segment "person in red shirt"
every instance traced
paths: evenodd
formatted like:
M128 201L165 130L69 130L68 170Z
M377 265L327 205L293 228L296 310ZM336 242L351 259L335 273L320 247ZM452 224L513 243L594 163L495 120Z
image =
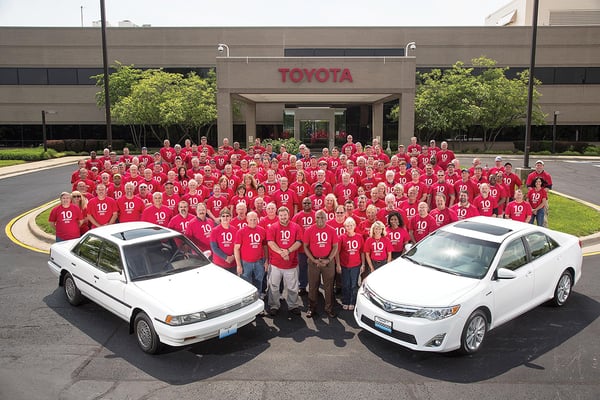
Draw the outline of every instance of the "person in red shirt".
M387 219L387 228L386 226L387 236L390 241L392 245L392 259L398 258L404 251L404 247L406 243L410 242L411 238L406 228L406 224L404 223L403 219L400 214L396 211L395 211L388 214Z
M532 208L532 216L529 222L532 224L536 223L539 226L543 226L544 222L544 216L545 208L547 204L548 195L546 190L542 187L543 183L541 178L536 178L534 181L534 188L529 190L527 193L527 198Z
M163 161L169 165L169 166L173 166L174 164L175 154L176 156L175 150L170 146L170 142L167 138L163 142L163 146L160 150L160 155Z
M309 295L309 309L306 316L309 318L316 314L318 302L319 287L322 279L324 289L325 307L325 313L331 318L335 318L336 315L333 309L334 299L334 293L333 289L335 272L334 259L338 249L338 238L334 229L326 224L327 220L327 214L322 210L318 210L315 214L316 224L308 228L304 233L303 241L304 249L308 259Z
M139 197L134 195L135 187L132 182L125 183L125 194L117 200L117 204L119 211L119 222L126 222L141 221L142 212L145 208L145 204Z
M172 215L176 215L178 205L181 199L178 193L175 192L175 184L171 181L166 181L163 187L164 191L162 192L163 198L163 203L172 210ZM189 207L189 202L188 205Z
M470 205L468 192L465 190L461 190L459 193L459 201L455 205L450 208L456 213L458 220L462 220L474 217L479 215L477 208L471 204Z
M312 191L310 184L306 180L306 175L304 170L298 170L296 174L296 180L290 185L290 189L292 189L296 194L298 201L301 203L303 199L311 195Z
M163 197L161 192L157 192L152 195L152 205L146 207L142 213L142 221L149 222L158 225L162 226L167 227L172 215L172 210L163 204Z
M417 138L414 136L410 138L411 143L407 148L407 152L410 157L415 156L417 156L421 151L421 147L417 142Z
M474 199L473 204L477 209L479 213L479 215L495 217L498 215L498 206L497 201L495 197L491 196L489 186L486 182L480 185L480 195Z
M259 225L261 226L268 232L269 228L275 223L278 222L277 207L274 202L269 202L265 207L265 211L266 215L259 219Z
M262 227L258 226L258 217L256 213L251 211L247 215L247 224L237 231L234 246L234 252L238 275L256 287L259 293L263 293L263 277L268 268L268 255L266 231Z
M92 228L112 224L117 220L118 214L118 208L116 202L113 198L107 196L107 190L105 184L98 184L96 187L97 196L89 200L87 207L88 219Z
M299 202L295 192L288 185L288 177L282 177L279 182L280 182L279 189L275 190L271 196L276 205L278 209L281 207L286 207L290 211L291 215L295 215L297 211Z
M211 231L210 245L213 258L213 263L235 274L237 273L235 256L234 252L235 240L238 230L230 224L230 222L232 217L231 212L228 208L222 208L219 213L220 224Z
M283 281L283 290L287 292L286 300L289 312L296 315L300 315L302 304L299 294L298 265L298 250L302 245L302 228L297 224L290 220L290 212L287 207L283 206L278 208L278 221L271 226L267 232L267 242L269 250L268 298L269 310L270 315L275 316L278 312L280 304L280 288Z
M60 196L60 204L53 208L50 213L48 220L55 229L56 235L56 242L73 239L80 237L80 227L83 223L84 219L81 209L77 206L71 203L71 194L68 192L62 192Z
M418 206L418 214L409 220L409 232L411 239L414 244L418 242L429 234L437 229L437 224L435 218L428 214L429 208L426 202L420 202Z
M386 230L384 224L380 221L374 222L369 231L369 237L365 240L364 248L365 258L369 267L367 274L374 271L378 268L391 261L392 259L392 253L393 249L392 244L386 236Z
M302 235L311 226L315 223L315 212L312 208L312 201L307 197L302 200L302 210L297 213L292 217L292 221L301 226L303 230ZM299 294L303 296L307 295L306 287L308 286L308 259L303 247L303 245L299 250L298 256L299 264Z
M198 146L198 150L201 152L205 151L206 148L207 154L208 156L212 156L215 152L214 148L209 144L207 142L207 137L203 135L200 139L201 143Z
M206 210L206 205L203 203L198 203L196 207L196 218L190 221L185 231L184 235L191 239L198 247L202 251L210 250L210 238L211 232L215 225L214 221L210 218L207 217Z
M436 220L436 224L438 228L453 222L456 222L458 219L456 212L447 207L446 204L447 203L446 196L442 193L438 192L435 197L436 208L431 211L430 214Z
M345 233L340 236L339 243L339 249L336 255L336 273L341 274L342 288L342 310L353 310L357 295L358 289L358 280L360 273L364 271L365 265L365 256L362 250L364 246L364 239L362 235L356 232L356 223L354 219L349 216L344 223Z
M472 201L478 193L479 190L476 184L471 180L469 176L469 172L466 168L461 171L461 180L460 180L454 184L454 191L457 198L458 194L462 191L466 191L468 196L468 201Z
M175 230L183 234L187 228L190 222L194 219L194 215L189 213L189 204L185 201L180 201L178 204L178 213L172 217L168 223L168 228Z
M453 205L455 201L455 193L453 185L449 184L446 180L446 174L442 171L437 171L437 182L432 184L429 190L428 200L428 204L435 204L435 198L438 193L443 193L447 201L446 207L448 207Z
M508 162L504 164L505 170L503 177L503 182L508 189L508 201L512 201L514 198L514 193L515 189L522 187L522 182L519 176L515 174L512 170L512 163Z
M531 206L528 202L524 201L524 197L522 191L519 189L515 191L515 200L509 203L506 208L504 217L508 219L512 219L518 221L525 222L529 222L532 217L532 210Z
M436 164L444 170L447 170L448 165L456 158L454 153L448 149L448 144L445 140L441 144L441 149L435 153Z

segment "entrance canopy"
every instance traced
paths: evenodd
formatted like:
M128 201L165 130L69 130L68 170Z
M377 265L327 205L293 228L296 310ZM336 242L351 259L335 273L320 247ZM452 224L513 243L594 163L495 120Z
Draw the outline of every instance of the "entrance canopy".
M281 115L283 116L283 104L295 104L299 106L331 105L330 117L321 113L320 118L333 119L336 104L368 104L372 106L373 117L372 138L383 136L383 103L399 99L400 109L400 120L398 126L398 139L402 142L408 142L414 131L414 104L416 63L414 57L217 57L217 82L218 132L219 144L225 138L231 138L233 130L232 100L245 102L246 139L248 144L256 135L256 103L282 103ZM299 139L299 134L296 130L293 135ZM332 122L329 129L335 128Z

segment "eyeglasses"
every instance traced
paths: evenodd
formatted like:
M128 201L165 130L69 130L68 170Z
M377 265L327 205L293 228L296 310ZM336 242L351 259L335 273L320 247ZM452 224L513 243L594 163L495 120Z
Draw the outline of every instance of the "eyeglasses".
M71 197L76 198L81 198L81 195L74 195Z
M336 212L336 214L343 214L346 212L341 211L343 212L338 212L340 211Z

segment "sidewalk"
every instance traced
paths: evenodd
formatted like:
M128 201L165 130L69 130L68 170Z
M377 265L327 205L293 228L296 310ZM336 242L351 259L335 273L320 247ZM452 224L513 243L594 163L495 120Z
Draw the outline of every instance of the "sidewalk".
M10 230L15 239L21 243L24 247L43 252L49 252L50 247L55 241L54 236L43 232L37 225L35 221L37 216L48 208L57 205L58 201L51 203L45 207L40 207L22 215L13 222ZM36 162L7 167L0 168L0 180L6 178L38 170L42 170L70 164L75 167L81 156L75 157L67 157ZM584 254L591 253L600 252L600 233L598 233L581 238ZM570 196L565 196L598 210L600 210L600 207L577 199Z

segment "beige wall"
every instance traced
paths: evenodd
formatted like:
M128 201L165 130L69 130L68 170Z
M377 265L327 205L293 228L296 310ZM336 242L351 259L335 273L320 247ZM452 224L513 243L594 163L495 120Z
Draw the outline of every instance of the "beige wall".
M538 4L538 26L562 25L566 24L571 25L600 25L600 1L596 0L540 0ZM516 9L516 17L510 26L531 26L533 19L534 0L514 0L505 5L485 18L485 25L490 26L498 26L498 22L506 15ZM556 19L557 14L563 18Z
M416 67L448 66L459 60L467 61L482 54L495 59L502 65L527 67L529 63L531 32L529 27L469 27L465 28L445 27L424 27L408 28L394 27L372 28L367 27L335 28L112 28L108 30L109 60L116 60L141 67L211 67L217 64L217 43L228 43L232 57L282 57L285 48L329 47L358 48L403 48L409 41L417 41L417 49L410 55L416 55ZM100 30L96 28L22 28L0 27L0 67L102 67ZM52 109L60 112L47 118L64 123L98 124L104 121L103 111L94 105L97 88L89 86L0 86L0 124L25 123L39 123L41 109ZM538 31L537 66L600 66L600 26L582 27L542 27ZM549 114L555 109L561 110L559 123L587 124L600 125L600 85L557 85L542 87L542 105ZM281 116L283 105L260 103L257 107L257 123L273 123Z

